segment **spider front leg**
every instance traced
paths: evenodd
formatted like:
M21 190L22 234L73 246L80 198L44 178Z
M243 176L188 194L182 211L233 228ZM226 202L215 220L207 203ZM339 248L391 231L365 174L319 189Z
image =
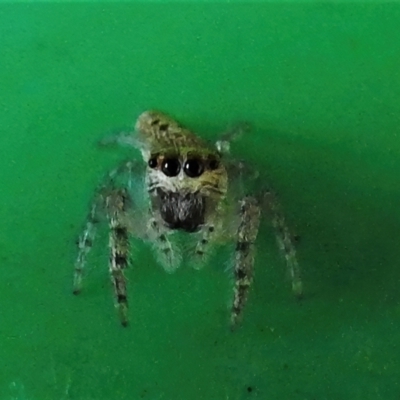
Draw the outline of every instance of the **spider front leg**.
M254 255L254 245L258 232L260 220L260 207L257 199L250 196L245 196L240 202L240 220L236 236L235 260L234 269L234 297L231 312L231 325L232 329L236 327L240 319L242 312L247 300L249 289L252 283L253 277Z
M167 273L173 273L179 266L181 262L181 256L177 249L174 249L166 233L166 230L162 226L162 224L159 219L154 216L151 217L148 229L148 238L153 244L153 248L159 262Z
M110 230L109 237L109 245L110 251L109 268L111 279L114 289L116 304L122 326L128 326L128 314L127 316L128 307L126 281L124 274L124 269L127 268L129 260L129 237L128 228L126 222L126 213L129 207L129 198L125 189L114 190L107 198L106 204Z
M204 225L200 231L200 236L199 240L196 245L194 253L193 264L193 268L198 270L204 266L208 258L210 253L209 249L210 245L210 242L212 242L216 235L215 230L215 226L212 222Z

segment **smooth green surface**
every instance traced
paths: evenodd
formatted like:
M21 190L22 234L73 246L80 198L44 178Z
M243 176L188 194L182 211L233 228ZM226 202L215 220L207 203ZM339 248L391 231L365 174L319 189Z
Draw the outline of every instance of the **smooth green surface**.
M400 5L392 4L289 4L241 5L195 4L139 5L98 3L74 5L60 4L4 5L0 6L0 132L1 204L0 255L2 270L0 284L0 398L10 400L78 399L83 400L152 399L181 400L304 399L308 400L357 399L399 399L400 391L399 194ZM128 152L98 149L95 142L110 130L130 124L141 111L154 107L170 113L209 139L238 119L252 121L255 130L232 148L235 156L252 161L278 191L289 222L300 237L298 254L304 277L306 296L300 304L293 299L271 231L265 225L260 233L255 282L242 327L233 334L228 329L230 286L223 253L200 272L185 266L172 275L164 274L146 246L135 246L136 265L128 272L129 282L131 327L122 330L114 312L107 270L106 235L99 239L81 297L72 297L71 290L75 245L92 191L103 174Z

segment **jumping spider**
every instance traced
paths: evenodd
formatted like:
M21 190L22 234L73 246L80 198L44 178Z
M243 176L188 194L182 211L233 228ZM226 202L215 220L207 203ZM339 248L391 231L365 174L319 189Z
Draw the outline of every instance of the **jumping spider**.
M181 263L184 252L190 256L190 264L198 270L208 261L213 246L229 242L236 242L232 264L232 272L234 280L234 291L231 309L231 324L234 328L239 321L248 296L253 277L254 249L262 210L268 211L274 228L279 246L285 257L294 293L300 297L302 293L302 284L292 239L276 200L271 191L258 189L255 194L247 194L245 187L251 181L256 182L257 175L244 163L228 159L230 143L246 128L241 124L221 136L215 145L210 145L166 115L156 111L148 111L141 114L137 120L134 132L124 132L103 140L103 144L117 143L131 146L141 150L144 162L132 161L125 162L111 172L96 192L84 230L78 242L79 252L75 265L74 284L74 294L81 292L82 275L87 255L95 238L96 226L105 216L109 225L109 243L110 251L109 268L120 319L123 326L128 324L128 308L126 284L124 269L128 266L130 236L150 242L159 262L168 273L175 271ZM186 245L182 246L182 238L186 240Z

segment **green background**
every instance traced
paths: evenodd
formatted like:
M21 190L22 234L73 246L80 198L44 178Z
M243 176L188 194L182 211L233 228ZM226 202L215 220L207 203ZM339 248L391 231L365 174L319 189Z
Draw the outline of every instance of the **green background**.
M400 239L399 186L400 4L278 3L265 4L176 4L4 4L0 6L0 168L1 182L0 227L0 399L100 399L233 400L252 399L400 399L399 298L399 243ZM272 233L266 224L261 230L256 265L256 278L241 329L232 334L228 328L230 277L224 270L228 253L218 255L208 268L195 272L188 264L169 276L157 265L148 247L136 243L133 253L136 265L128 271L131 325L123 330L117 322L108 275L106 237L104 231L90 260L90 271L80 298L71 295L75 242L84 220L91 194L102 175L130 151L100 150L95 142L112 130L131 124L139 113L152 107L166 111L205 137L212 138L234 121L247 120L254 124L254 131L232 147L234 155L252 162L278 192L289 222L299 236L298 255L304 278L305 299L295 302Z

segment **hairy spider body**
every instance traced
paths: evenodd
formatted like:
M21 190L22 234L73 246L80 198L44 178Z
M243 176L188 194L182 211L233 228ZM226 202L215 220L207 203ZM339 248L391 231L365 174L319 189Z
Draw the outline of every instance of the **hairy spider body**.
M244 164L228 159L229 143L246 129L242 124L221 136L214 146L206 142L165 114L155 111L148 111L141 114L136 123L134 132L122 133L103 140L102 144L118 143L135 147L142 152L143 162L128 161L111 172L97 191L87 220L85 229L78 242L79 252L75 265L74 294L81 292L82 275L87 256L95 237L97 224L105 215L110 229L109 240L110 254L109 269L121 322L125 327L128 322L128 309L127 292L124 271L129 263L129 247L130 235L151 243L159 262L167 272L173 272L181 264L184 251L180 247L179 241L175 241L175 233L179 231L184 233L192 244L188 253L191 265L197 270L206 264L214 246L232 241L236 243L233 263L234 293L231 311L231 327L236 326L241 316L253 278L254 250L262 209L269 210L280 248L285 256L294 292L300 296L302 292L300 274L290 234L275 198L270 191L263 191L253 194L246 193L243 181L255 178Z

